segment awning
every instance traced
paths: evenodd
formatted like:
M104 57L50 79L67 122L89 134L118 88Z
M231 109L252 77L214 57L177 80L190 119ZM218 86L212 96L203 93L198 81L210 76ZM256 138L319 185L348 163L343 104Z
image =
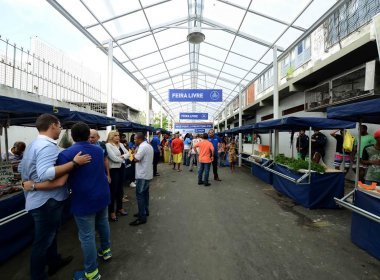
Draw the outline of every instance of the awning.
M46 113L55 115L58 117L64 116L69 114L70 110L67 108L59 107L20 99L4 96L0 96L0 122L4 124L15 125L34 125L35 121L39 115Z
M151 132L155 130L154 127L144 125L129 121L124 121L126 122L117 122L116 124L116 128L121 132L144 132L149 131Z
M327 108L327 116L329 119L333 119L351 121L355 122L360 120L365 123L371 123L380 124L380 98L372 100L368 100L340 106L333 107Z
M311 127L321 129L346 129L355 128L356 123L352 122L330 119L315 117L288 117L284 118L260 122L256 124L256 128L260 130L265 129L276 129L284 131L297 131L303 129L308 129Z
M65 127L70 127L74 124L80 121L81 121L92 127L100 129L100 128L104 128L107 126L115 125L116 123L115 119L105 116L103 116L76 111L70 111L68 115L65 116L60 118L61 124Z

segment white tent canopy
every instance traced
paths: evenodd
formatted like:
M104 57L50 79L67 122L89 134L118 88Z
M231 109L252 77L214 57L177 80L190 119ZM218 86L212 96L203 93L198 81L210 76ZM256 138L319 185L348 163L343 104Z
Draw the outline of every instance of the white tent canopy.
M177 119L179 112L207 112L211 118L215 118L238 93L244 87L273 62L273 47L277 47L278 55L285 50L330 8L334 5L336 1L326 0L267 0L263 1L241 0L228 1L222 0L111 0L46 0L73 24L97 46L107 53L108 42L112 40L114 61L145 90L149 84L149 90L152 96L173 119ZM223 89L223 102L198 103L168 102L168 89L187 89ZM205 41L199 44L190 43L186 36L195 29L205 34Z

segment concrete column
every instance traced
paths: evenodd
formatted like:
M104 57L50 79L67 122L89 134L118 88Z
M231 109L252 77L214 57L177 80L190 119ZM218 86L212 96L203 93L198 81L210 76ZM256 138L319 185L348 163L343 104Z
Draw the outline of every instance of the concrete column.
M163 128L163 117L162 113L163 109L161 104L160 109L160 128Z
M243 126L242 125L242 88L243 87L239 86L239 105L239 127ZM242 143L243 143L242 138L242 133L239 133L239 137L238 150L240 156L243 150ZM238 163L239 167L241 167L242 161L241 157L238 158Z
M227 130L227 107L226 105L225 112L225 126L224 130Z
M280 118L279 113L279 102L278 81L278 67L277 52L277 48L275 45L273 48L273 113L274 119L276 119ZM274 137L274 156L277 156L279 152L279 133L276 129Z
M107 115L108 117L112 117L112 94L113 74L113 41L109 39L108 46L108 61L107 80ZM111 130L112 126L107 126L107 135Z

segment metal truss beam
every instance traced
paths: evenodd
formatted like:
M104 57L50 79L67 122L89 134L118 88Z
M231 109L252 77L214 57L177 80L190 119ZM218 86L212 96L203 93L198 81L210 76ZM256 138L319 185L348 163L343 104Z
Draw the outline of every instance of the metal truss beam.
M233 29L223 24L204 17L200 20L204 23L211 26L218 27L229 33L230 33L236 36L264 46L270 48L272 44L271 43L267 41L251 35L247 33L242 32L239 30ZM282 52L284 51L284 48L277 46L278 50Z
M121 35L114 38L116 43L116 41L118 41L126 39L132 37L147 33L149 33L149 35L152 35L151 32L162 28L168 28L167 26L186 23L188 21L188 17L184 17L177 19L151 27L152 28L146 28L126 34ZM103 41L103 44L107 44L107 41ZM143 8L142 11L144 11Z
M256 11L251 9L248 9L248 12L270 20L287 26L290 24L286 22L274 17ZM216 0L227 5L229 5L242 10L247 10L244 7L234 3L232 1L218 0ZM292 24L291 27L300 31L305 32L306 30L305 28Z
M244 55L237 53L233 51L230 51L230 53L237 55L244 58L252 61L256 63L257 62L266 66L268 65L267 63L256 60ZM222 47L216 45L208 42L205 42L203 43L214 47L228 52L228 49L226 49Z
M133 14L143 10L143 9L147 9L164 3L172 1L173 0L166 0L159 2L151 4L151 5L144 6L143 8L139 8L116 16L110 18L102 21L100 22L85 26L84 28L89 29L108 22Z

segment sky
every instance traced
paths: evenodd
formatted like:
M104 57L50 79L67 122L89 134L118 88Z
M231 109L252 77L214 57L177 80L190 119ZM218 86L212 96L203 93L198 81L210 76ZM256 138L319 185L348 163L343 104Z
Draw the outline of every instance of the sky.
M2 38L10 39L9 41L27 49L31 49L31 36L38 36L41 40L62 51L79 63L92 70L101 74L102 79L101 83L102 91L106 93L107 85L107 56L97 48L81 33L49 4L44 0L0 0L0 34ZM137 109L145 110L145 91L138 85L126 74L114 64L113 71L114 76L113 91L113 97ZM135 98L140 94L143 98Z

